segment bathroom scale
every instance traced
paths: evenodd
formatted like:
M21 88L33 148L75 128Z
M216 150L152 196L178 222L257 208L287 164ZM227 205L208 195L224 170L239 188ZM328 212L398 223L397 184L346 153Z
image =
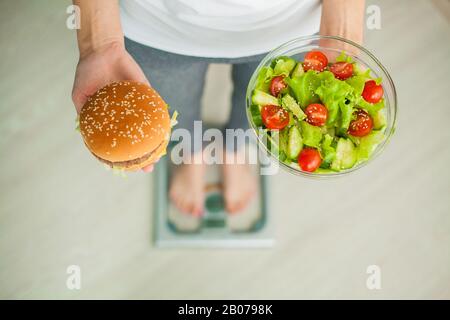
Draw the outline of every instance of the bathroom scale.
M168 197L168 191L171 173L176 168L170 159L170 150L167 155L155 165L154 180L155 199L154 204L154 242L157 247L184 247L188 248L203 247L243 248L248 247L271 247L274 243L273 235L274 231L272 219L270 215L270 202L267 196L268 181L270 177L258 174L259 165L250 165L259 183L256 194L247 207L240 212L231 214L226 211L222 194L220 165L206 165L204 216L198 217L181 212L173 205Z

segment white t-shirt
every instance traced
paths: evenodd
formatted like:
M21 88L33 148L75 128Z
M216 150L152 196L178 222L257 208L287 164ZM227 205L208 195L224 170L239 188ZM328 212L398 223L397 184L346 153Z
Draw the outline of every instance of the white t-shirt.
M281 44L295 38L315 33L319 31L321 6L319 0L121 0L121 17L124 33L128 38L142 44L166 51L191 56L223 58L234 58L254 55L270 51Z

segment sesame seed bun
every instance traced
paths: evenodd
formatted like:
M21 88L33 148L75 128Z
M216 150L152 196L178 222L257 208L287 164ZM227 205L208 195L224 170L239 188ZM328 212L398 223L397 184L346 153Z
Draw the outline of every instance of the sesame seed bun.
M89 98L81 110L79 117L80 131L86 146L97 159L111 167L129 170L136 170L153 163L161 156L165 154L171 131L170 118L167 105L155 90L146 84L128 81L112 83L100 89Z

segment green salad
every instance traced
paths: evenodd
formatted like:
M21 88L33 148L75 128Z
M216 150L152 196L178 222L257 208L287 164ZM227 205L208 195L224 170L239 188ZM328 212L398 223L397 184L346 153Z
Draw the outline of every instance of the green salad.
M310 51L305 56L304 61L297 61L290 57L283 56L273 59L270 65L260 69L252 94L250 110L253 123L267 135L267 145L280 161L305 172L327 173L344 171L368 160L379 143L383 142L386 123L384 108L383 87L380 79L373 78L369 69L363 70L348 56L343 53L330 63L326 55L319 51Z

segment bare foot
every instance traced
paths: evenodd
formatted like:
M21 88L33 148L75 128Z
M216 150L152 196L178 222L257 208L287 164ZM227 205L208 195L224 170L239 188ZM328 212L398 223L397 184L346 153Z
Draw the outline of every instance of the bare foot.
M180 211L196 216L200 216L203 214L204 196L204 181L205 167L203 163L198 164L184 164L180 165L176 168L171 181L169 193L169 196L171 200Z
M230 213L236 213L242 210L249 204L256 192L257 182L255 175L251 171L250 164L238 164L234 162L225 161L223 165L223 188L226 210ZM235 156L232 154L226 153L225 158ZM241 157L244 155L237 153L237 158Z

